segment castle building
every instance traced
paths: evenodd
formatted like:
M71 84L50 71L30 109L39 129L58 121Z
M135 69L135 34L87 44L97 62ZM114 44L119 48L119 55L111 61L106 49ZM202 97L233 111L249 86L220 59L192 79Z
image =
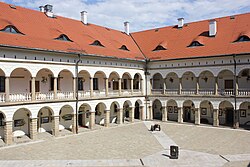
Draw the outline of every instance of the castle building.
M157 119L161 121L191 122L197 125L201 124L210 124L214 126L226 125L234 127L250 125L250 13L189 23L185 23L183 18L178 19L177 25L131 33L129 31L129 22L124 23L125 32L123 32L92 24L87 22L87 12L83 11L79 17L79 21L55 15L51 5L40 6L40 12L0 2L0 133L0 137L7 145L12 144L15 138L23 136L36 140L39 134L48 132L55 136L59 136L64 128L75 134L82 128L92 129L98 126L108 127L112 124L121 124L138 120L148 120Z

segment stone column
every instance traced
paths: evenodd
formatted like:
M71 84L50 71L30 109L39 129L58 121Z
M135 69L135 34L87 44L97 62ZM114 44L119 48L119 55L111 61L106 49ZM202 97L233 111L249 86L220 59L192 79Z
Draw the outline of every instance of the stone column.
M163 81L164 81L163 84L163 93L165 96L166 92L166 78L164 78Z
M162 106L162 120L163 122L167 122L167 107L166 106Z
M104 125L105 127L109 127L110 123L110 110L105 110L105 114Z
M37 118L30 118L30 138L34 140L38 139L37 138Z
M123 95L122 94L121 83L121 78L118 78L119 86L118 84L119 88L119 96Z
M178 93L179 95L182 94L182 78L179 78L179 91L178 89L179 92Z
M144 88L143 79L140 79L140 82L141 94L144 95ZM147 84L147 83L146 82L146 84Z
M218 95L218 77L215 77L215 82L214 91L214 95Z
M149 106L148 119L151 120L153 119L153 115L152 106Z
M53 117L52 126L52 135L56 136L55 137L59 136L59 116L55 116Z
M76 122L77 122L76 118L76 114L72 114L73 118L72 116L72 133L75 134L76 134ZM79 116L79 115L78 114L78 116Z
M213 126L214 126L218 127L219 125L219 110L218 109L214 109L213 112Z
M144 121L145 120L144 111L144 106L140 106L140 120Z
M6 77L5 80L5 95L6 93L5 100L7 102L9 102L10 99L9 98L10 91L9 87L10 83L9 85L9 78L11 77Z
M12 138L12 130L13 122L11 121L7 121L5 122L4 131L4 140L7 145L11 145L13 141Z
M129 80L131 81L130 86L131 84L131 95L133 95L133 79Z
M116 109L118 110L117 115L117 124L122 124L123 122L123 108L119 108L121 109Z
M35 101L36 100L36 96L35 85L35 79L37 78L33 77L32 76L31 83L31 95L32 101Z
M199 92L199 77L196 77L196 93L198 96Z
M183 123L183 108L182 107L178 107L178 123Z
M73 99L77 98L76 97L76 93L77 91L76 88L76 82L78 85L78 80L77 82L75 77L73 77Z
M58 90L57 85L57 77L54 77L54 99L57 99L57 88Z
M95 121L95 112L92 112L91 110L90 115L90 120L89 125L89 129L94 129Z
M200 108L195 108L195 123L196 125L200 125Z
M105 95L108 96L109 95L108 90L109 89L108 86L109 81L108 83L108 78L105 78Z
M236 76L236 80L235 87L236 85L235 92L236 90L235 94L237 97L238 93L238 87L239 89L238 82L238 76Z
M153 83L153 79L151 77L150 82L150 95L152 95Z
M133 123L134 121L134 109L136 108L132 107L131 107L129 111L129 122Z
M94 78L90 77L90 97L93 97L93 79Z

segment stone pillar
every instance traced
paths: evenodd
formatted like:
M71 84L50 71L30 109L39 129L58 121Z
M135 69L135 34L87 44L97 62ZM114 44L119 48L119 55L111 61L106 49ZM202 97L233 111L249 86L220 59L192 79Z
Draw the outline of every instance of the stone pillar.
M132 107L131 107L129 111L129 122L133 123L134 121L134 109L136 108Z
M200 125L200 108L195 108L195 123L196 125Z
M121 109L116 109L118 110L117 115L117 124L122 124L123 122L123 108L119 108Z
M218 109L214 109L213 112L213 126L214 126L218 127L219 125L219 110Z
M7 145L11 145L13 141L12 138L12 128L13 124L12 121L7 121L5 122L4 131L4 140Z
M105 78L105 95L108 96L109 95L108 90L109 89L108 86L109 81L108 83L108 78Z
M133 95L133 79L131 79L131 84L130 82L131 88L131 95Z
M72 133L75 134L76 134L76 122L77 122L76 118L76 114L72 114L73 118L72 116ZM78 114L78 116L79 116L79 115Z
M55 137L59 136L59 116L55 116L53 117L52 126L52 135L56 136Z
M90 97L93 97L93 79L94 78L90 77Z
M162 120L163 122L167 122L167 116L168 118L167 113L167 107L166 106L162 106Z
M5 80L5 95L6 93L5 100L7 102L9 102L10 99L9 98L10 91L9 87L10 83L9 85L9 78L11 77L6 77Z
M144 121L145 119L144 110L144 106L140 106L140 120Z
M30 118L30 133L29 131L30 135L30 138L34 140L38 139L37 138L37 118Z
M109 127L110 123L110 110L105 110L105 114L104 125L105 127Z
M149 106L148 119L151 120L153 119L153 115L152 106Z
M119 96L123 95L122 94L121 83L121 78L118 78L119 86L118 84L119 88Z
M143 79L140 79L140 82L141 94L144 95L144 88ZM146 84L147 84L147 83L146 82Z
M218 95L218 77L215 77L215 82L214 91L214 95Z
M76 88L76 82L78 85L78 80L77 82L75 77L73 77L73 97L75 100L76 96L76 91L77 93Z
M179 95L182 94L182 78L179 78L179 91L178 89L179 92L178 93Z
M235 87L236 85L235 92L236 90L235 94L237 97L238 93L238 87L239 89L238 82L238 76L236 76L236 80Z
M57 99L57 88L58 90L57 85L57 77L54 77L54 99Z
M150 95L152 95L153 83L153 79L151 77L150 82Z
M95 121L95 112L90 112L90 116L89 129L94 129Z
M183 108L182 107L178 107L178 123L183 123Z
M199 92L199 77L196 77L196 93L198 96Z
M166 78L164 78L163 87L163 93L165 96L166 92Z
M33 77L32 76L31 83L31 95L32 101L35 101L36 100L36 96L35 85L35 79L37 78Z

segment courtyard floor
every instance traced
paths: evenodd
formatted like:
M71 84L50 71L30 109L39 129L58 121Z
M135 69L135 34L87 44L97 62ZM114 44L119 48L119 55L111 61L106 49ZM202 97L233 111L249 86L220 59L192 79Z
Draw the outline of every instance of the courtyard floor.
M132 124L112 125L108 128L102 127L96 127L96 129L91 131L87 129L81 129L79 134L74 135L66 131L64 135L56 138L48 134L39 134L38 140L9 146L0 148L0 166L3 167L7 166L11 167L20 166L26 167L35 166L93 166L146 166L150 167L183 166L193 166L191 167L206 166L245 167L250 166L250 131L237 129L223 128L217 128L210 126L197 126L189 124L181 124L169 122L138 121ZM170 145L175 145L179 146L179 159L169 159L170 154L169 149ZM150 126L155 123L160 123L162 131L149 132Z

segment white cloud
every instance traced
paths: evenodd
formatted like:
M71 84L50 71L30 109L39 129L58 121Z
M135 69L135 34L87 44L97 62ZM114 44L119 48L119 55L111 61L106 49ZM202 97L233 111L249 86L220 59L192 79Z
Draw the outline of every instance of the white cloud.
M88 18L89 22L100 25L120 30L123 30L123 21L129 21L130 23L131 31L136 31L176 24L178 17L184 17L186 22L195 21L205 19L207 19L240 13L249 12L250 6L250 0L239 0L235 1L231 0L139 0L100 0L96 1L86 0L27 0L12 0L12 3L23 6L36 9L40 6L48 3L53 5L55 14L76 19L80 19L80 11L84 10L88 11ZM10 0L2 0L6 2Z

